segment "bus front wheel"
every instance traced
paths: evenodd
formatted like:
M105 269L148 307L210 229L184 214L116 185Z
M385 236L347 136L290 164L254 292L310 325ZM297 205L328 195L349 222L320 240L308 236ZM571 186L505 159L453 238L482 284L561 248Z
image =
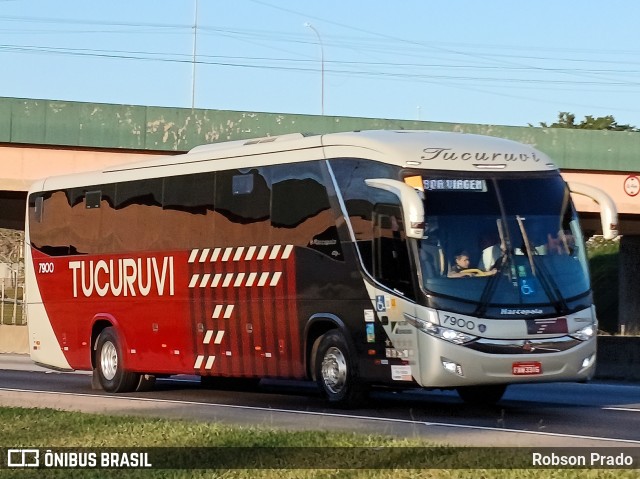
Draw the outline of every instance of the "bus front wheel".
M328 332L321 337L317 352L315 363L317 383L323 393L330 403L338 406L351 407L358 405L365 397L365 387L358 383L356 371L349 350L346 339L338 330Z
M140 381L140 375L136 373L126 371L124 368L122 346L117 333L113 327L108 327L103 330L98 338L96 349L96 363L99 383L105 391L114 393L129 392L135 390Z

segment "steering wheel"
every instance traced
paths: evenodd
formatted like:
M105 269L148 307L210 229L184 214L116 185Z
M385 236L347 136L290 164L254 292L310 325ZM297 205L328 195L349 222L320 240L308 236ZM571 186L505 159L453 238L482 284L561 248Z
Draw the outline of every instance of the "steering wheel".
M490 272L486 272L480 269L472 268L470 269L465 269L460 271L459 273L463 275L471 275L469 276L476 277L487 276L491 274Z

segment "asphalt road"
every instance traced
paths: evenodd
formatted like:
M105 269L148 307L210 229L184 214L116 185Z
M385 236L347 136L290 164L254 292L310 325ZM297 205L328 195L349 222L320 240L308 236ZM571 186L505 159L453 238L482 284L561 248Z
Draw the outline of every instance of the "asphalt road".
M43 407L110 414L127 414L215 421L243 425L247 424L294 430L304 429L352 431L424 438L452 445L488 446L575 447L640 447L640 385L596 382L585 384L566 383L510 386L500 404L490 407L472 407L465 404L453 392L437 391L374 392L365 406L359 409L341 410L328 408L312 383L279 381L265 381L254 391L208 389L201 386L197 378L185 376L159 380L152 392L113 395L91 388L91 376L87 373L59 373L37 367L25 355L0 355L0 406Z

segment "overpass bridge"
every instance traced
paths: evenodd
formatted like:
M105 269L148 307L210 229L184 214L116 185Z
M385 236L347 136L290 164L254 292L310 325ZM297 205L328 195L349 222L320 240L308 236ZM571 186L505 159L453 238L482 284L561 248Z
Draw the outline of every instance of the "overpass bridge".
M510 139L534 146L551 157L559 167L565 180L591 184L605 190L615 201L619 214L619 231L623 236L619 259L626 267L620 271L620 321L634 321L640 334L640 280L632 273L640 268L640 132L626 132L520 127L404 120L232 111L91 103L15 98L0 98L0 227L18 231L24 228L24 215L27 189L35 179L53 175L92 170L121 163L134 161L153 155L177 154L206 143L270 136L297 132L318 133L371 129L407 129L453 131L488 135ZM598 205L583 196L573 195L587 237L601 232Z
M595 185L606 191L615 200L620 216L620 232L624 235L640 235L640 133L445 123L421 121L213 110L103 104L12 98L0 98L0 154L3 162L0 176L0 227L19 229L23 227L23 208L27 190L32 181L46 176L97 169L114 164L138 160L149 155L180 153L205 143L270 136L296 132L321 133L368 129L421 129L475 133L506 138L532 145L547 154L558 164L565 179ZM584 197L573 195L586 233L598 233L598 205Z

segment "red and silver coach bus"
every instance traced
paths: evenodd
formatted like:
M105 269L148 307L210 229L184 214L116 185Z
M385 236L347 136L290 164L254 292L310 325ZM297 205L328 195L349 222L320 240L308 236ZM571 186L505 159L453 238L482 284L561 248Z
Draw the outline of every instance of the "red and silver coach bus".
M183 155L161 157L90 173L47 178L35 183L29 192L26 233L26 296L31 356L36 363L60 370L93 370L95 380L108 392L125 392L149 386L153 378L179 374L198 375L215 383L216 378L290 378L315 380L331 403L356 403L370 386L455 388L466 401L497 401L511 383L588 380L595 371L597 321L592 299L585 249L570 191L594 196L602 206L604 236L615 236L616 210L606 195L586 185L567 185L548 156L528 146L501 139L468 134L418 131L367 131L310 136L297 134L200 146Z

